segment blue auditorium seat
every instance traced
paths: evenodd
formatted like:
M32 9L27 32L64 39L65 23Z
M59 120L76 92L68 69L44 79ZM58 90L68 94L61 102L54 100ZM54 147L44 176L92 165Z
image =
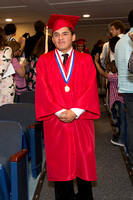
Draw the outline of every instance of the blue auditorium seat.
M21 103L18 103L14 104L7 104L0 106L0 120L7 120L19 122L22 125L23 137L22 143L22 147L29 150L29 158L31 158L31 163L32 175L35 179L38 176L42 169L42 124L36 121L35 112L35 105L33 104Z
M24 149L22 149L22 137L23 133L22 132L22 128L20 124L16 122L4 121L0 121L0 200L28 200L28 150Z

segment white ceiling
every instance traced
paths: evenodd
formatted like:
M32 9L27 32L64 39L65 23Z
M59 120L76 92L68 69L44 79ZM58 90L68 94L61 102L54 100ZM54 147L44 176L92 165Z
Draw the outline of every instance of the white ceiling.
M128 23L127 17L130 10L133 9L133 0L0 0L0 24L5 24L5 18L11 18L13 19L13 23L25 23L34 22L40 19L46 22L47 22L49 18L52 13L57 14L76 15L81 17L78 23L78 26L99 25L106 25L110 23L112 21L117 19L121 20L125 23ZM84 14L87 13L91 15L92 16L88 19L83 19L82 15Z

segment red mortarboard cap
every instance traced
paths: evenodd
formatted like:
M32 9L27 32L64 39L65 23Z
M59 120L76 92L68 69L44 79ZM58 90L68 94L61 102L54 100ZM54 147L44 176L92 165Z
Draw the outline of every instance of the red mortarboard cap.
M73 29L73 31L80 17L79 16L65 15L56 14L52 14L50 17L49 21L48 21L47 25L49 29L52 29L52 33L53 32L61 28L65 27L69 27Z
M87 40L83 39L77 39L75 42L78 44L85 44L83 43Z

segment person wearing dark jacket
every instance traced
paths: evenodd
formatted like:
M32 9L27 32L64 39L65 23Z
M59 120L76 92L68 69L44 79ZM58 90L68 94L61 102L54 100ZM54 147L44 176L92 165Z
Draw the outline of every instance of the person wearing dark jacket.
M35 35L32 36L26 40L25 49L25 56L26 58L30 58L31 54L33 51L35 46L39 39L43 36L45 36L44 32L45 30L45 23L43 21L39 20L35 22L34 27L36 32ZM50 36L49 37L49 51L54 49L52 42L52 40Z

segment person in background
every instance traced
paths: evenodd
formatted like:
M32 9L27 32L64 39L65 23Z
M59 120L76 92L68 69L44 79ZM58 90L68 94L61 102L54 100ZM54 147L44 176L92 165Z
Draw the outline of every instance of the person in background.
M129 32L127 33L121 38L116 45L115 50L115 56L116 66L118 70L118 92L123 94L124 98L124 101L126 105L127 124L127 145L129 157L129 162L131 166L132 170L133 168L133 74L129 73L128 68L128 64L131 53L133 50L133 42L129 36L129 33L131 34L133 31L133 10L131 10L128 15L128 21L129 23L131 28Z
M114 21L110 24L111 28L110 32L111 32L112 37L114 37L118 36L120 39L124 36L125 32L125 25L119 20L115 20L117 21ZM110 51L110 62L113 60L115 60L115 56L114 52Z
M45 53L45 46L46 48L45 42L46 36L44 35L40 37L35 46L33 50L30 55L31 55L28 61L29 70L28 71L28 90L30 91L34 90L33 91L35 90L36 82L36 65L37 61L41 54ZM54 49L55 47L52 41L52 40L51 36L48 36L48 52Z
M77 48L76 47L77 51L81 52L82 53L83 53L84 47L84 42L87 40L83 39L78 39L75 41Z
M35 33L36 31L35 35L32 36L26 40L25 49L25 54L26 58L30 58L32 52L37 42L40 38L40 37L44 36L45 27L45 23L43 21L39 20L35 22L34 25Z
M11 48L13 53L12 64L14 68L15 71L14 78L16 84L15 97L14 101L17 102L19 102L19 97L21 93L27 91L27 85L25 75L25 70L26 64L27 64L25 60L19 57L21 49L19 48L21 47L19 42L15 41L11 41L9 42L8 43L8 44Z
M102 39L99 39L94 46L91 52L91 55L94 61L94 58L96 54L97 53L101 54L104 42Z
M125 26L122 21L118 20L114 21L110 23L111 30L110 30L112 37L118 36L119 38L123 38L122 37L125 33Z
M95 55L98 53L99 54L101 54L102 50L102 49L104 42L102 39L99 39L94 46L91 52L91 56L92 56L94 62ZM103 93L103 76L102 78L98 71L97 70L97 78L98 88L101 88L101 93ZM99 59L99 63L100 65L100 61Z
M45 33L44 35L45 29L45 23L43 21L39 20L34 23L34 27L36 32L35 35L32 36L26 40L25 49L25 57L29 59L30 59L31 54L33 51L35 46L38 41L42 36L45 37ZM54 45L53 45L51 36L49 36L48 39L49 43L48 48L49 46L49 51L54 49ZM44 45L45 47L45 44Z
M77 48L76 46L76 50L82 53L84 52L85 53L89 53L89 49L86 47L85 46L84 42L87 40L84 39L79 39L75 41Z
M15 41L17 40L13 37L16 36L16 25L12 23L8 24L7 23L4 27L4 29L7 39L8 43L10 41Z
M13 37L16 36L16 31L17 29L15 24L11 23L8 23L10 24L6 24L4 27L4 30L7 38L7 42L11 41L15 41L17 40ZM20 55L22 55L25 45L25 38L23 37L19 37L18 42L20 43L20 47L21 51L20 52L19 51Z
M95 139L93 119L98 119L100 116L100 112L98 92L96 78L96 70L91 56L87 54L76 51L72 48L72 42L75 41L75 37L74 28L80 17L68 15L58 15L52 14L48 22L48 27L52 29L52 39L56 49L40 56L37 63L36 89L35 92L35 104L37 121L43 121L45 148L46 152L47 174L49 181L54 181L55 185L55 200L75 200L75 198L81 200L93 200L91 181L96 180L97 179L96 172L95 149ZM72 181L77 177L78 195L76 198Z
M95 64L100 74L104 77L109 80L110 85L109 90L109 104L110 112L113 107L113 104L117 103L118 107L118 115L120 126L120 132L119 137L114 137L111 139L111 143L115 145L121 146L125 146L125 113L124 111L125 107L123 97L123 95L118 93L118 73L117 69L115 65L115 61L112 61L110 64L110 71L109 73L104 71L99 64L99 54L96 54L95 59Z
M35 46L33 52L32 51L30 59L29 64L28 81L28 90L31 91L35 91L36 81L36 64L39 58L45 51L45 38L43 35L38 41Z
M105 71L109 72L110 61L111 63L114 59L115 61L115 53L111 51L111 49L109 45L109 43L111 39L111 38L116 37L122 38L124 35L125 31L125 27L121 20L114 20L116 21L112 21L109 26L110 26L110 31L109 40L108 42L104 44L102 51L102 53L100 55L100 63L104 70L107 70ZM116 110L114 106L112 109L113 113L113 121L112 125L114 126L118 126L117 119L115 118L117 118L115 114L115 110ZM108 89L109 88L105 87L106 95L106 104L108 104ZM106 85L108 85L107 82ZM113 105L115 106L115 104Z
M112 37L111 31L109 34L108 41L103 44L103 46L102 51L100 55L100 60L101 66L105 71L107 69L107 65L110 61L110 58L107 58L109 53L109 42Z
M19 44L20 43L22 47L21 48L20 56L24 57L25 59L25 44L27 39L30 38L30 34L29 33L25 33L20 37L18 39Z
M106 69L107 68L107 64L113 60L115 60L114 53L113 55L109 48L109 41L108 41L103 45L102 52L100 55L100 58L101 66L104 68L102 69ZM110 23L110 27L109 40L113 37L119 36L117 37L122 38L123 34L124 36L125 30L125 25L121 22L123 21L117 20L115 21L114 21Z
M15 73L13 68L14 67L10 66L12 58L12 50L8 45L6 40L6 36L4 31L3 28L0 27L0 106L4 104L13 103L14 101L15 89L15 85L14 80L12 74Z
M85 44L84 46L84 53L90 54L89 50L86 46Z

